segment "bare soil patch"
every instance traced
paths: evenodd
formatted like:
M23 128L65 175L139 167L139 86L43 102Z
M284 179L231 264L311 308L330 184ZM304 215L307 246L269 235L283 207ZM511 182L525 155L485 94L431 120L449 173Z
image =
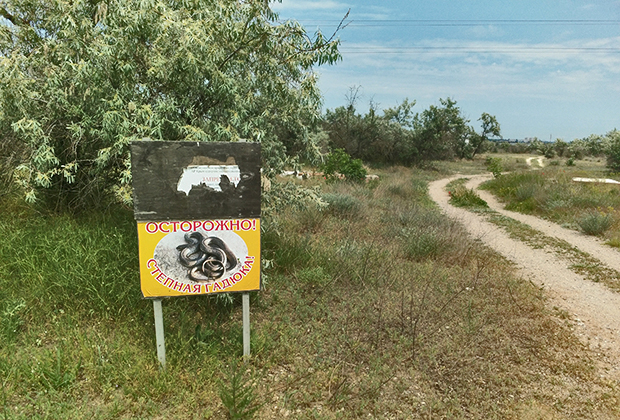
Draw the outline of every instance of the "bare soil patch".
M620 294L610 290L600 283L595 283L572 271L569 262L542 248L536 249L518 240L512 239L504 230L485 220L485 216L451 206L445 187L450 181L464 176L460 175L430 183L429 189L430 196L446 214L461 221L469 233L517 265L522 275L534 283L545 289L552 307L557 307L564 315L570 319L577 336L592 349L605 375L611 378L620 379ZM545 234L565 241L596 258L613 269L620 270L620 253L604 245L597 239L563 228L556 224L531 216L504 210L502 205L490 194L484 191L479 191L480 196L487 202L490 208L506 216L527 224ZM487 175L470 176L466 188L474 188L487 179Z

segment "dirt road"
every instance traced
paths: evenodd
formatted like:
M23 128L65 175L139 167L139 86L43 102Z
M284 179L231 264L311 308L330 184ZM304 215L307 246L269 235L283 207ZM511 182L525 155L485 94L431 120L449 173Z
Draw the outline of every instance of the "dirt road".
M565 310L572 317L576 334L595 351L603 369L611 377L620 379L620 293L611 291L603 285L587 280L569 269L569 262L543 249L534 249L519 240L511 239L503 229L485 220L484 216L451 206L445 187L450 181L465 176L457 176L432 182L429 187L430 196L448 216L459 219L472 236L479 239L503 256L517 264L522 275L544 288L549 298L549 304ZM559 238L593 256L611 268L620 271L620 253L602 244L599 240L561 227L553 223L538 218L504 210L502 205L488 192L478 191L479 195L486 201L492 209L504 215L525 223L548 236ZM490 177L484 175L468 176L467 188L474 188Z

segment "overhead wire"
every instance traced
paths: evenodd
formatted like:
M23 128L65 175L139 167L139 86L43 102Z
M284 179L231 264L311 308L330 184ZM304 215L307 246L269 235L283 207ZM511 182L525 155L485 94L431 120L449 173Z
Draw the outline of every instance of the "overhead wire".
M343 46L339 49L342 53L353 54L402 54L435 53L450 53L454 54L469 53L503 53L508 54L512 53L516 54L525 53L529 54L544 53L576 53L581 54L585 53L589 54L596 53L620 53L620 48L608 47L499 47L495 48L489 47L462 47L454 46L443 47L439 46L433 47L379 47L375 48L369 47L351 47Z
M517 25L521 24L526 25L577 25L600 26L620 25L620 20L616 19L496 19L492 20L480 19L473 20L459 19L452 20L448 19L439 19L435 20L423 19L379 19L375 20L367 19L356 19L348 21L348 26L358 27L363 26L414 26L472 26L487 25L491 24L496 25ZM299 19L298 21L310 24L330 24L340 22L335 20Z
M501 26L516 25L557 26L563 25L570 26L603 26L620 25L620 20L616 19L378 19L374 20L368 19L355 19L348 22L346 27L392 27L399 26L422 27L469 27L485 25ZM515 54L526 53L546 53L592 54L601 53L620 53L620 47L500 47L435 46L393 47L378 47L374 48L370 46L358 47L343 44L340 49L341 53L345 54L409 54L442 53L454 54L471 53L511 53ZM333 24L341 21L327 19L301 19L300 22L306 25L319 24Z

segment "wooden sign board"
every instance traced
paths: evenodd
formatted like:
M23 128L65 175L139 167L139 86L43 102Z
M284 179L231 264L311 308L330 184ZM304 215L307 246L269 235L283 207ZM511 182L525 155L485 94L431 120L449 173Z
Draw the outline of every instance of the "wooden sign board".
M134 198L134 215L138 222L141 286L144 297L158 297L208 294L224 292L246 292L260 289L260 145L251 143L211 143L142 141L131 143Z
M131 153L134 207L134 217L139 221L220 219L225 218L260 218L261 203L260 152L260 144L254 143L184 142L149 141L137 141L131 143Z

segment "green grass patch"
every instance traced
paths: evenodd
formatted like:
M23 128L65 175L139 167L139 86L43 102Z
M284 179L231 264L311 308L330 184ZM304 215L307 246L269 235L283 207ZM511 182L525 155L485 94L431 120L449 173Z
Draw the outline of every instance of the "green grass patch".
M482 187L492 192L506 203L506 209L536 215L553 221L562 225L581 229L584 233L603 236L608 241L620 235L620 189L617 185L573 182L571 178L578 177L605 178L615 175L603 172L600 166L588 166L586 162L581 162L578 168L548 167L541 170L511 173L485 183Z
M453 206L465 208L473 208L475 209L488 208L488 204L472 189L467 189L464 185L468 178L460 178L460 179L453 181L446 186L447 190L450 197L449 201Z

